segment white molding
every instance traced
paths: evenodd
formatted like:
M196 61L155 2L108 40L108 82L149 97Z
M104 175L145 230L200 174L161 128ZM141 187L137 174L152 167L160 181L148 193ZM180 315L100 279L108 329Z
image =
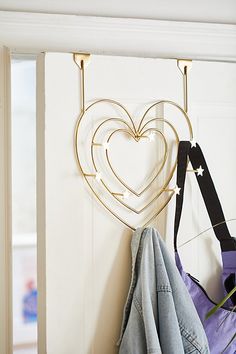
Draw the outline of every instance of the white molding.
M170 58L188 58L202 60L236 61L236 25L190 22L168 21L137 19L84 16L14 12L0 11L0 34L1 42L16 52L58 51L63 52L89 52L95 54L102 54L149 57Z
M36 76L37 88L37 97L36 101L37 107L36 133L37 169L37 232L37 278L38 300L38 353L43 354L47 354L46 317L46 273L46 205L45 198L46 194L45 187L45 90L44 92L45 84L45 70L44 65L45 57L44 53L37 56L37 64L36 68L37 72Z
M8 354L12 354L12 272L12 268L11 225L11 144L10 111L10 57L8 49L0 46L0 131L0 353Z

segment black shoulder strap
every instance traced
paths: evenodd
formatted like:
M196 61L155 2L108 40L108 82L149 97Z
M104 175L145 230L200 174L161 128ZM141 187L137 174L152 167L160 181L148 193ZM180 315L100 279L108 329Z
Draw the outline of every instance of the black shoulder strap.
M200 146L196 143L196 147L191 147L191 143L188 141L182 141L179 143L177 163L177 185L180 189L180 194L176 196L175 224L174 225L174 244L175 252L177 249L177 236L181 217L184 197L184 189L188 159L188 157L194 170L199 170L195 173L209 216L213 227L214 225L214 232L221 245L222 251L236 250L236 242L231 236L227 226L225 222L225 218L223 212L216 190ZM215 226L220 223L221 225Z

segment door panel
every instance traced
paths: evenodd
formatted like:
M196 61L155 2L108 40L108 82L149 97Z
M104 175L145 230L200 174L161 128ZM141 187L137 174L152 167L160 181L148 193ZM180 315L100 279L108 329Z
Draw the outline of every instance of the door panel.
M44 74L45 81L41 88L41 98L45 93L45 235L40 242L45 242L46 254L46 300L47 350L48 354L82 354L86 353L103 354L116 353L123 308L127 294L130 278L130 243L132 232L104 209L92 195L87 187L77 166L73 152L73 137L75 125L80 109L80 86L79 73L71 54L54 54L45 54L44 64L40 64ZM231 199L234 170L233 156L235 149L233 136L236 126L235 85L236 65L232 64L194 62L189 77L189 102L190 114L196 140L201 143L224 205L227 217L233 214L236 202ZM102 56L92 56L85 73L85 90L87 103L97 99L107 97L122 102L129 110L136 123L148 105L159 99L173 100L182 105L182 77L174 60L145 59ZM184 265L206 285L212 295L216 296L219 289L218 279L208 281L212 270L217 275L220 263L218 245L213 241L201 237L181 248ZM182 222L179 243L183 243L210 224L203 207L193 174L188 174L187 181L184 214ZM134 147L130 147L131 155L125 160L126 155L125 140L122 136L115 146L116 168L125 174L127 169L127 159L130 164L135 163L129 182L140 184L138 171L146 179L145 170L160 160L163 148L157 138L153 145L153 153L141 152L139 157L143 164L139 166ZM174 198L168 205L153 223L161 232L171 251L173 240ZM104 114L102 108L85 118L85 134L81 138L85 146L91 129ZM175 121L184 139L188 138L179 114L164 106L164 114ZM153 185L152 194L158 188L166 176L162 174L159 182ZM162 116L163 106L154 114ZM161 126L162 131L168 135L167 127ZM152 209L158 208L159 204L154 202ZM175 185L174 179L169 185L172 189ZM175 159L173 154L170 163Z

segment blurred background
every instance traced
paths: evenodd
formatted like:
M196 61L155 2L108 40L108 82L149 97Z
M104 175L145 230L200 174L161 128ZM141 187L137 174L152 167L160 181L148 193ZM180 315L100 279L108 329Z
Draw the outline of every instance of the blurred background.
M12 252L13 260L13 342L15 354L33 354L37 353L37 283L36 258L37 254L36 247L37 243L36 226L36 76L36 62L34 58L26 58L18 56L12 59L11 70L12 100L12 227L13 237L12 244L13 248Z

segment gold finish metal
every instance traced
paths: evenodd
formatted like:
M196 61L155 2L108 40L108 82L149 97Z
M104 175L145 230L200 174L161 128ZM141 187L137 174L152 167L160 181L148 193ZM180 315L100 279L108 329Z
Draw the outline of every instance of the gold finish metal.
M92 174L84 173L84 176L89 177L95 177L96 175L97 174Z
M169 155L169 147L164 133L152 125L159 122L167 125L174 135L176 144L178 145L179 139L177 129L166 118L153 116L148 118L146 117L152 108L156 108L161 105L169 105L174 107L181 112L187 124L190 140L194 138L191 123L187 113L187 74L190 67L190 61L186 61L178 60L178 66L183 74L184 80L184 98L185 105L184 109L175 102L168 100L162 100L154 102L144 113L136 127L133 118L126 108L120 102L110 99L102 99L96 100L85 108L85 79L84 70L90 59L90 55L77 53L73 55L73 59L80 70L81 82L81 111L75 126L74 135L74 151L77 164L83 176L89 187L100 203L116 218L130 229L135 230L135 227L131 225L119 215L106 203L95 189L89 180L91 177L97 180L104 189L117 202L128 210L138 215L150 207L153 202L159 198L162 194L171 192L166 198L158 210L153 213L143 226L148 225L165 207L169 202L175 193L175 189L167 188L174 174L177 164L177 156L171 169L163 184L157 192L145 205L138 209L131 207L125 200L126 194L130 194L133 197L139 198L146 193L163 170ZM108 146L112 139L117 134L125 134L138 143L141 139L148 139L150 134L160 137L163 142L164 151L159 170L155 172L147 184L138 191L130 187L117 173L114 168L110 158ZM95 129L91 139L90 150L90 156L94 172L89 173L85 173L79 156L78 139L80 124L84 116L91 108L101 103L108 103L116 107L120 108L126 118L114 117L109 117L100 122ZM122 188L123 192L119 191L114 192L107 183L105 178L102 177L97 164L95 150L104 147L104 157L107 165L110 171ZM121 128L113 129L103 143L97 136L102 129L112 123L119 124Z
M199 172L195 169L188 169L185 171L189 172L193 172L194 173Z
M120 183L130 192L138 197L142 195L150 186L155 179L156 179L163 169L164 166L167 159L168 148L166 139L165 138L163 134L158 130L153 128L150 130L155 131L156 134L160 134L164 142L164 156L159 171L154 175L152 179L141 191L137 192L125 183L118 175L115 171L112 164L110 160L108 151L106 151L106 158L109 166L115 176ZM137 137L134 136L134 135L127 131L123 129L119 129L114 131L109 135L108 141L109 143L111 139L114 134L119 132L123 132L129 135L137 142L142 138L148 138L148 136L144 135L148 130L148 129L141 135Z
M112 194L115 196L119 196L123 197L124 195L124 193L119 193L113 192Z
M163 122L169 125L174 133L175 137L175 140L178 146L179 140L178 133L172 124L168 121L164 119L158 118L151 119L145 124L144 124L143 128L140 132L136 131L136 136L132 129L126 122L121 119L117 118L110 118L100 123L95 131L92 138L91 153L91 157L94 168L96 172L98 170L97 166L95 162L93 151L93 142L95 138L98 131L102 126L104 124L111 120L115 121L119 121L125 124L130 130L130 131L123 129L118 129L112 132L109 137L107 141L110 141L112 135L118 132L125 132L138 142L142 135L150 129L144 131L143 130L150 122L157 121ZM105 188L110 194L114 196L116 200L131 211L137 214L141 213L146 209L165 191L166 187L169 183L173 176L177 163L177 157L174 164L174 165L170 172L169 176L166 179L165 183L158 193L152 198L150 202L145 205L145 206L138 210L131 207L127 205L124 201L117 197L117 193L113 193L101 178L101 182ZM161 167L157 174L153 177L149 184L141 191L137 192L130 188L116 173L113 168L108 156L108 152L106 149L106 156L108 164L110 168L114 175L122 185L125 188L138 197L140 197L151 185L158 176L162 170L166 161L166 156L161 165ZM155 131L158 129L152 128L151 130ZM164 136L163 137L166 145L166 140ZM163 135L162 133L158 131L160 133ZM160 102L163 103L163 101Z
M89 65L90 58L90 54L86 53L74 53L73 55L73 59L76 64L80 69L87 67L88 63Z
M104 145L100 143L96 143L94 142L93 141L92 146L102 146Z
M187 114L188 110L188 73L190 70L192 66L192 60L182 59L178 59L177 62L178 67L180 70L183 76L183 80L184 98L184 109Z
M81 75L81 111L84 112L85 110L85 81L84 72L85 66L87 66L89 62L90 58L90 54L82 53L74 53L73 55L73 59L77 66L79 67Z

